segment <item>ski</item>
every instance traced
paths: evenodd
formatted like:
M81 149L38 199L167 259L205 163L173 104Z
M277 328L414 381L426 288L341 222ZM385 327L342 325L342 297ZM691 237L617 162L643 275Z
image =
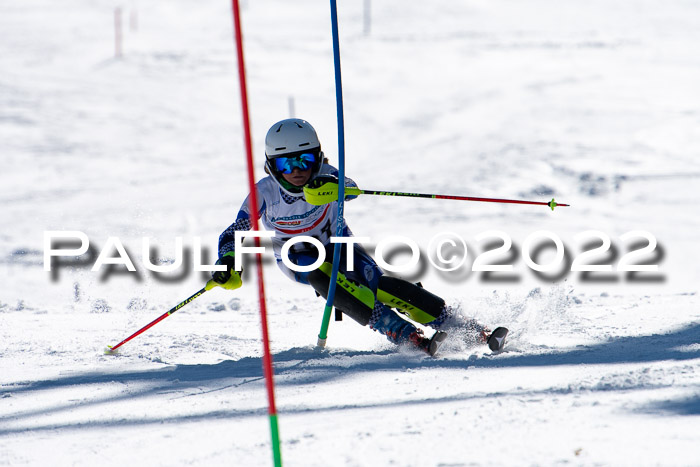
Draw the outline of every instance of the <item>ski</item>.
M430 356L434 356L438 351L440 347L447 337L447 333L442 331L437 331L431 338L429 343L428 352Z

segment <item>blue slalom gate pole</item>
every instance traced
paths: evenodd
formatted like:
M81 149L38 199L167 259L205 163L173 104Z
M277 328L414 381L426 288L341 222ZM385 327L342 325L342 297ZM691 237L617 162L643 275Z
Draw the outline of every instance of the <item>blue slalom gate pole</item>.
M336 0L330 0L335 76L336 102L337 111L339 172L338 215L336 236L341 237L343 233L344 221L343 217L345 193L345 159L344 136L344 123L340 59L338 25L337 8ZM320 348L325 346L336 287L340 259L341 243L335 243L334 250L332 269L327 300L324 312L321 329L318 338L317 344Z

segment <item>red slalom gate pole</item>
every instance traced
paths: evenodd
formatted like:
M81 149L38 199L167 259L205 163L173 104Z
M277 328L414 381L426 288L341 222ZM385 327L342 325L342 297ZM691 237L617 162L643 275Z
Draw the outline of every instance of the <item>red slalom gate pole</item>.
M255 232L259 229L258 214L258 203L255 182L248 104L242 40L239 0L232 0L235 40L236 44L244 133L250 195L249 199L252 227ZM269 342L262 259L260 254L256 254L258 288L264 354L263 359L263 370L267 388L271 436L272 440L273 456L275 466L282 466L279 432L274 392L274 374ZM255 246L260 248L260 239L255 237Z

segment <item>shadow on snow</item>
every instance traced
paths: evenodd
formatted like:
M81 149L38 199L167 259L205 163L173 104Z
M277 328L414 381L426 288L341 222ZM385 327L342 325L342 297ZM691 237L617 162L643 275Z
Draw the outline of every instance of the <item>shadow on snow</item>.
M376 352L344 350L320 350L310 347L289 349L274 355L276 386L319 384L363 372L372 372L427 368L432 369L515 368L586 364L649 363L663 361L682 361L700 358L700 346L690 344L700 344L700 323L666 334L614 338L602 343L556 352L533 354L516 354L486 355L481 358L454 358L453 354L442 358L430 358L414 352L385 350ZM214 364L178 365L152 370L107 373L93 372L41 381L19 382L0 390L0 399L27 392L37 396L43 391L79 386L109 384L123 384L127 389L119 394L57 404L52 407L19 412L0 417L0 435L31 431L144 425L154 423L195 421L216 418L234 418L267 415L266 407L212 411L200 414L180 415L169 417L87 421L78 423L50 424L28 428L2 428L2 424L98 405L168 394L170 399L194 396L250 385L264 387L261 357L247 357L236 361L224 361ZM356 409L444 402L514 395L512 391L502 393L470 394L405 401L311 407L279 410L281 414L304 413L319 411ZM700 395L686 399L653 403L640 412L663 412L684 415L700 415ZM544 395L563 391L552 388L541 392ZM586 390L611 390L601 387Z

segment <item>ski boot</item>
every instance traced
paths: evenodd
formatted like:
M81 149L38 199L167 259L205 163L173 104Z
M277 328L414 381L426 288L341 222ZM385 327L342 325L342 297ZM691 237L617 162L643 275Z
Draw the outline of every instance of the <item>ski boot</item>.
M431 356L435 355L444 341L447 337L447 333L443 331L436 331L431 338L424 337L422 330L418 329L416 332L409 335L409 341L418 348L426 352Z
M477 344L486 344L494 352L500 352L503 348L508 330L504 327L498 327L493 331L481 324L475 319L466 317L458 313L452 308L446 306L443 310L439 319L434 323L428 323L428 325L437 329L448 330L452 330L456 332L458 336L463 336L465 341L468 345Z
M386 335L388 340L396 344L402 344L407 343L427 353L432 356L436 354L443 341L447 338L447 333L440 331L436 331L430 339L423 335L423 331L415 326L410 322L402 318L390 308L382 305L381 313L375 323L370 325L371 328L381 333Z

